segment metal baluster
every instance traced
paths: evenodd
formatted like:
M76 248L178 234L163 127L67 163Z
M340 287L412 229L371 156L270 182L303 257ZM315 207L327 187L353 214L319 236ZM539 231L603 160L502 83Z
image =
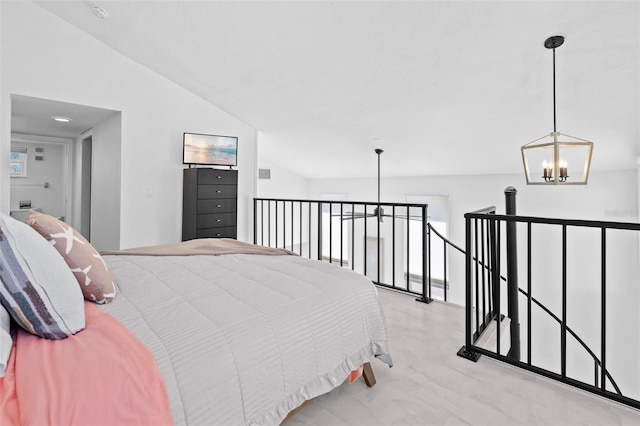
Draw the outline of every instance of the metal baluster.
M268 246L271 247L271 200L268 200Z
M308 204L308 214L309 218L308 225L308 232L309 236L308 241L308 258L311 259L312 257L312 247L311 249L312 243L311 245L312 239L312 204L310 201Z
M600 359L601 363L601 381L600 386L602 391L606 391L606 228L602 226L601 233L601 355Z
M566 246L567 230L566 225L562 225L562 311L561 334L561 375L563 379L566 379L566 372L567 352L566 348L567 318L567 269L566 265L567 259L567 244Z
M339 220L340 226L340 265L342 268L343 264L343 213L343 207L344 203L340 201L340 222Z
M332 225L333 221L332 222L333 203L329 203L329 263L332 263L332 258L333 260L332 253L332 243L333 229Z
M527 291L528 295L527 300L527 363L531 366L531 356L532 350L531 346L532 342L532 285L531 252L532 254L531 245L531 222L527 222Z
M351 228L352 232L351 233L351 257L350 261L351 261L352 270L355 270L355 204L351 202L351 209L352 213L351 218Z
M475 284L474 288L476 312L475 318L476 320L476 332L477 334L480 322L479 316L480 312L479 297L479 287L480 281L479 276L479 264L478 260L479 256L478 241L478 220L477 218L473 220L474 238L473 237L474 246L474 252L476 260L474 263L475 269ZM470 247L466 247L466 251L470 251ZM483 277L484 279L484 270L482 270ZM483 295L483 301L484 299L484 293Z
M367 213L367 206L368 205L364 204L364 275L367 276L367 220L368 222Z
M294 249L294 231L293 227L295 220L293 220L293 199L291 202L291 251L295 250Z
M395 260L396 256L395 245L396 238L395 233L395 229L396 225L395 220L396 220L395 205L393 205L392 208L392 288L396 288L395 281L396 283L395 276ZM424 280L423 282L423 289L424 287Z
M407 244L407 263L406 267L407 275L407 291L411 290L410 289L410 221L409 216L410 218L410 213L409 206L406 207L407 215L407 220L406 218L407 228L406 238Z
M276 200L275 203L275 246L277 249L278 245L278 200Z
M322 260L322 203L318 201L318 214L317 218L318 222L318 247L317 260Z

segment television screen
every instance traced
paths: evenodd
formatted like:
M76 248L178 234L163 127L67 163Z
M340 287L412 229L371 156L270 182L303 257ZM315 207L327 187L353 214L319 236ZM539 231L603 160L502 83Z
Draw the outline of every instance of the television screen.
M213 165L232 166L237 166L237 146L238 138L233 136L225 136L201 134L189 133L184 133L183 138L183 164Z

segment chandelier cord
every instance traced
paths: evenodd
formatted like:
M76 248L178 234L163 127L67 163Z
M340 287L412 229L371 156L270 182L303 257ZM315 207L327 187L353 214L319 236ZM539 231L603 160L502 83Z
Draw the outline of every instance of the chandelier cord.
M556 78L555 67L556 69L555 62L555 46L553 49L553 103L554 125L554 133L558 132L557 131L556 124Z

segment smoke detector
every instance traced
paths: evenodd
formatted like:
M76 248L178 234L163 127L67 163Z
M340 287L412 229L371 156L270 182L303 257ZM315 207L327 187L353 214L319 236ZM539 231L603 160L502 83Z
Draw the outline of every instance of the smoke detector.
M109 16L108 12L101 8L97 6L93 6L92 9L94 15L101 19L105 19Z

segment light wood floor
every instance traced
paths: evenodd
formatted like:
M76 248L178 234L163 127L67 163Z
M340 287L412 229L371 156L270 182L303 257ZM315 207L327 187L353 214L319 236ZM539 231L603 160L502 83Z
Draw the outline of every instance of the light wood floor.
M344 384L330 393L317 398L287 422L285 426L320 425L449 425L460 424L485 425L640 425L640 412L594 395L485 357L474 363L455 355L464 340L464 310L453 305L436 302L426 305L413 301L412 297L383 289L378 289L385 311L391 340L390 345L395 367L390 368L376 360L371 361L378 384L369 389L361 379L351 385Z

